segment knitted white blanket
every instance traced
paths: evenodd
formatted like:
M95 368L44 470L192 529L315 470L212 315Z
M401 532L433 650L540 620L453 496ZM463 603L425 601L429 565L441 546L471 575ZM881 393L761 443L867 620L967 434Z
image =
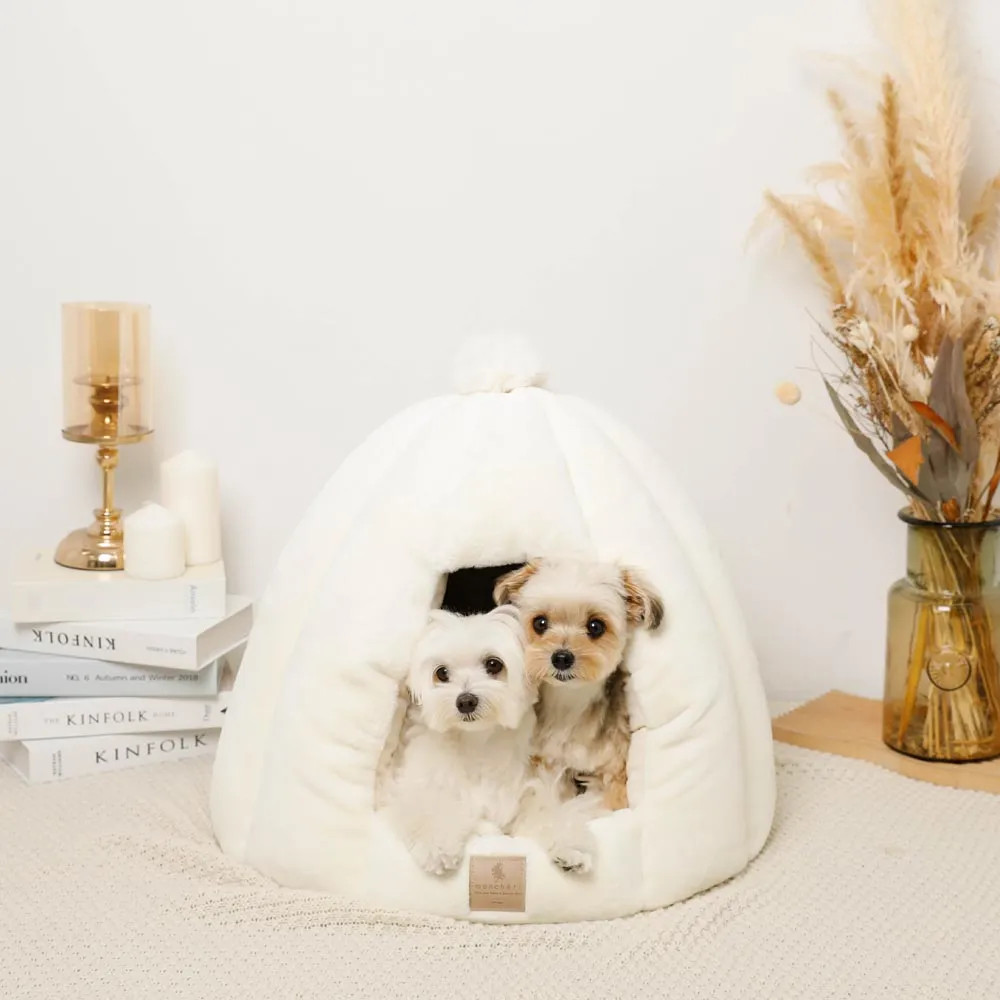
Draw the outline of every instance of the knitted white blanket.
M221 857L213 843L206 807L210 763L206 760L170 763L45 786L25 787L11 771L0 766L0 996L7 1000L124 1000L403 998L602 998L760 998L764 1000L998 1000L1000 996L1000 797L927 785L889 774L871 765L778 745L779 805L772 839L749 869L725 885L666 910L612 922L547 926L488 926L361 909L336 899L281 889Z

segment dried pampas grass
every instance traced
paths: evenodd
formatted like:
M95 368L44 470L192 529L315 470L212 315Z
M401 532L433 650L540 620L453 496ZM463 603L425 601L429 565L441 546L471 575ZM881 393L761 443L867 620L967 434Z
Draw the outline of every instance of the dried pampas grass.
M844 361L841 371L824 377L839 416L858 445L887 478L907 495L914 513L931 521L981 521L990 517L1000 473L1000 326L996 318L1000 311L1000 173L987 184L967 221L961 214L962 188L969 152L970 126L952 47L946 4L943 0L878 0L875 13L891 59L867 114L857 114L836 89L827 98L842 140L841 161L812 169L812 181L835 188L835 199L816 194L788 196L765 192L765 211L795 239L816 272L830 304L832 322L823 331Z
M813 168L813 180L833 186L838 197L765 195L765 212L799 243L829 299L831 323L822 330L842 360L839 372L823 376L834 410L857 446L891 484L907 495L914 532L908 554L912 587L923 594L896 614L913 616L910 642L889 644L883 739L900 751L934 759L976 759L1000 753L1000 678L994 620L995 598L984 598L984 586L993 587L994 559L988 529L976 526L995 518L994 502L1000 485L1000 310L1000 173L987 183L968 219L961 216L962 188L969 151L970 126L952 52L945 0L878 0L878 20L892 58L866 116L853 111L839 91L830 93L829 103L842 140L841 161ZM934 672L959 664L968 670L958 685Z

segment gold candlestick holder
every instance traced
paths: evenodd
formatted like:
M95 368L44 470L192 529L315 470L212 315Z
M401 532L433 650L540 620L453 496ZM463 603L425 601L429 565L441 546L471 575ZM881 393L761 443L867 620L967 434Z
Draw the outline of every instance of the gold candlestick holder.
M64 411L63 437L72 442L97 445L97 460L103 476L102 504L89 527L74 530L61 541L55 553L55 562L70 568L86 570L122 570L124 563L122 511L114 506L114 474L118 464L119 446L139 442L153 432L150 419L149 366L149 307L138 303L65 303L62 311Z

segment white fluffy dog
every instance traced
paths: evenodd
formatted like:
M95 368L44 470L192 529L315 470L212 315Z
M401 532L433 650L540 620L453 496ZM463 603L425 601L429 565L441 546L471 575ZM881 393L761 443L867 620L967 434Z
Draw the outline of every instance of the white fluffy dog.
M516 818L529 767L529 747L534 720L531 709L536 693L524 674L523 632L515 610L507 605L483 615L461 616L442 611L432 612L430 622L417 643L406 682L411 700L402 724L398 746L388 766L381 795L388 821L421 866L430 873L443 874L461 866L469 837L487 824L509 833Z
M416 645L406 681L410 700L404 714L399 739L380 774L377 803L392 828L424 870L440 876L461 867L469 838L477 832L499 832L534 839L562 869L582 873L592 868L593 842L585 821L600 812L588 794L567 803L560 802L557 787L537 774L530 754L537 689L524 672L524 634L516 610L508 604L483 615L461 616L437 610Z

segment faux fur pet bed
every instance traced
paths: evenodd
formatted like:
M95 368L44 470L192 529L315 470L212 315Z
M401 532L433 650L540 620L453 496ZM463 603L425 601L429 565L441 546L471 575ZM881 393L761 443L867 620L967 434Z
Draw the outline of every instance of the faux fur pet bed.
M214 766L210 811L222 851L287 886L336 892L369 904L486 921L566 921L614 917L671 904L737 874L759 852L771 828L775 791L770 722L754 654L720 561L696 514L669 481L654 455L609 415L580 399L550 392L529 353L510 343L481 352L459 370L458 392L419 403L387 422L345 460L292 534L262 601L238 678ZM394 734L398 686L415 639L435 606L467 611L489 608L490 582L503 566L574 553L636 566L663 595L667 622L655 633L637 632L628 655L632 740L628 768L629 807L592 823L598 845L594 872L586 876L563 872L529 841L489 835L473 839L468 855L526 857L525 911L470 911L468 863L452 877L424 874L373 809L374 778L381 753Z

